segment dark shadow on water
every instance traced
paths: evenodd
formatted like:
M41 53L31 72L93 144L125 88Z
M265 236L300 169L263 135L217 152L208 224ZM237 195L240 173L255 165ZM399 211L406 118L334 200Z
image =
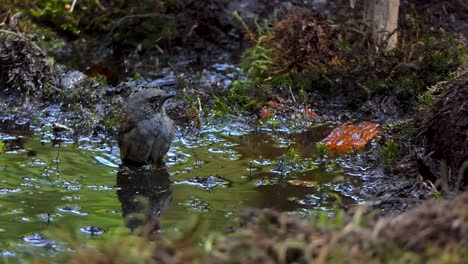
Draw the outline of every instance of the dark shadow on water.
M139 235L150 236L155 232L161 228L159 219L170 203L172 199L172 192L170 185L169 173L167 168L125 167L121 167L117 175L117 194L122 206L122 216L125 221L125 225L131 230Z

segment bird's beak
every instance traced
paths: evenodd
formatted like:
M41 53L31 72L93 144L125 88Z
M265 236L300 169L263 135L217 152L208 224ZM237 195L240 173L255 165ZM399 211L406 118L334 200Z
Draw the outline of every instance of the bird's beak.
M168 94L166 95L165 95L161 98L163 98L163 102L167 101L166 100L175 96L175 94Z

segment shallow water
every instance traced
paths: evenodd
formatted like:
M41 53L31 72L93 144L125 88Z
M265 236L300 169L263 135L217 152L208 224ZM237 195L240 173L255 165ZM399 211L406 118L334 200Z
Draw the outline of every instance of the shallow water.
M229 230L238 225L239 211L244 208L271 208L305 217L319 210L331 215L335 209L351 206L362 202L365 194L361 187L368 169L357 166L345 158L325 162L317 155L315 144L325 138L334 126L307 120L305 124L278 117L279 128L273 129L268 124L251 127L242 118L212 121L205 120L200 129L179 128L172 146L166 158L166 168L119 169L119 150L114 139L98 133L92 137L78 136L53 124L57 123L76 128L76 120L89 119L90 124L98 123L98 115L89 114L81 118L57 105L26 104L16 110L0 103L0 165L0 255L15 260L39 254L49 256L67 249L53 233L57 229L86 238L113 235L128 235L131 229L150 223L162 232L172 233L185 232L200 216L205 232ZM227 89L241 70L230 64L216 64L203 70L200 77L192 76L198 86ZM129 80L134 86L175 88L174 76L169 69L150 81Z
M210 231L222 231L236 225L239 208L271 208L305 216L316 210L324 210L333 213L333 208L362 202L355 190L361 185L361 177L351 176L353 170L342 171L338 166L322 166L317 160L314 144L324 138L332 129L325 125L299 133L292 133L286 130L254 129L233 125L228 126L208 126L190 135L179 132L166 159L167 170L141 169L137 171L119 171L118 149L114 141L95 138L80 138L74 141L62 133L61 144L47 127L32 127L33 131L29 130L16 133L0 133L3 149L0 153L0 246L3 255L25 254L31 246L42 247L49 253L60 250L59 243L47 237L47 231L56 227L85 235L104 235L137 227L140 212L159 221L163 232L178 232L186 228L193 217L201 214ZM297 149L301 155L300 160L301 166L292 165L282 155L292 148Z

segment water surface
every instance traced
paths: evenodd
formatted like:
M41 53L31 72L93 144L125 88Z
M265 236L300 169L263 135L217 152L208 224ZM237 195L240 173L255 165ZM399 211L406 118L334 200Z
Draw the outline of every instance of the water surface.
M316 162L315 143L324 138L331 128L327 126L321 126L299 133L266 129L237 128L233 126L210 126L190 134L179 133L166 159L167 168L162 175L143 171L128 177L128 172L119 171L118 149L114 141L95 138L82 138L74 141L65 136L58 140L47 128L32 126L32 130L10 133L4 130L0 135L2 149L0 157L0 247L4 255L22 254L31 246L44 247L46 252L60 249L55 240L47 238L44 232L56 227L86 235L106 235L138 224L138 213L144 211L160 221L159 225L164 232L177 232L186 227L192 216L201 215L211 231L221 231L236 225L239 208L271 208L297 214L306 215L315 210L323 210L333 212L333 208L361 202L353 190L361 184L360 177L348 176L348 172L323 166ZM286 162L283 154L292 149L296 149L305 165L299 168ZM134 199L143 199L148 205L148 209L138 209L139 202Z

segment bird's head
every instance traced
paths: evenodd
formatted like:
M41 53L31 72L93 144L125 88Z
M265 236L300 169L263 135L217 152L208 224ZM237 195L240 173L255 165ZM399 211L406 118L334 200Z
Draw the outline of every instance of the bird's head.
M166 92L160 89L150 88L139 92L132 96L128 101L126 105L126 110L127 114L137 120L144 118L149 118L155 114L160 113L165 114L164 104L166 100L174 96L174 94L166 94Z

